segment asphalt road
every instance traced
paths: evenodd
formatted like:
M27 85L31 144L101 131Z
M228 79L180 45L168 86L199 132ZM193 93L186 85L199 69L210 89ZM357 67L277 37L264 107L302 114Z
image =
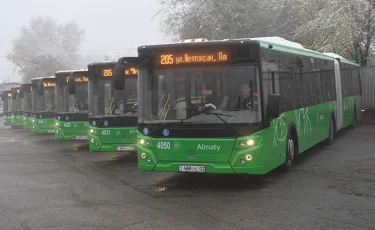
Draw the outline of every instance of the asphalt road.
M290 172L286 173L276 170L267 175L260 181L256 178L216 175L203 175L138 172L135 154L117 153L90 153L85 142L55 142L52 135L33 135L23 130L0 127L0 229L216 229L375 229L375 124L365 123L352 130L344 130L337 138L332 146L320 145L310 150L299 158Z

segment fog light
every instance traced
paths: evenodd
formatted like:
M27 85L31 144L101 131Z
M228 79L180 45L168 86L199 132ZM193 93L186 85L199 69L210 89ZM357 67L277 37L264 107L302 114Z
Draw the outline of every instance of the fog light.
M59 132L59 130L56 130L57 135Z
M143 144L141 145L145 144L145 140L143 139L141 139L140 142L140 144Z
M146 158L146 154L144 153L141 154L142 159L145 159Z
M252 160L252 156L250 155L246 155L246 159L247 161L251 161Z
M240 161L241 164L245 164L246 163L245 159L241 158Z
M146 158L146 161L149 162L151 161L150 158Z
M91 143L95 143L95 140L93 139L91 139Z
M247 141L247 145L252 146L253 146L255 142L253 141L255 140L251 140L251 139Z

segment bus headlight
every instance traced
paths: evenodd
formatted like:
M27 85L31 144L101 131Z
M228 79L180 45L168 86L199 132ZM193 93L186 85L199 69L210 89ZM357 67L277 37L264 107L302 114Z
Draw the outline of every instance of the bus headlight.
M96 130L92 129L90 129L90 133L95 134L96 134Z
M255 144L254 140L251 139L247 141L247 145L249 146L253 146Z
M59 126L59 123L54 124L57 126Z

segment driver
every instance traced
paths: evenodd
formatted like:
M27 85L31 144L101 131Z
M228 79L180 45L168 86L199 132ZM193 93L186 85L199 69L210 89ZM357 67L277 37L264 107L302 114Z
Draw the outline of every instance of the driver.
M238 110L242 110L253 109L254 107L254 98L252 97L256 96L255 92L253 95L251 88L247 82L245 82L240 85L240 94L238 97L237 104L237 108Z

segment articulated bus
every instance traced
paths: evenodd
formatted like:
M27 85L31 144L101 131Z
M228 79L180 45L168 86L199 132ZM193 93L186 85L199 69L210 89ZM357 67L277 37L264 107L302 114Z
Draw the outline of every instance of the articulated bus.
M55 76L56 77L55 100L56 104L55 129L55 140L88 140L88 70L73 70L71 71L58 71ZM73 85L75 90L69 92L70 85Z
M128 151L135 150L134 142L136 144L136 129L129 129L125 128L129 119L124 118L125 113L124 94L124 90L114 90L114 68L117 62L104 62L102 63L93 63L88 65L88 69L90 73L88 87L89 85L89 122L90 126L89 137L89 147L90 151L114 152L115 151ZM133 145L129 145L129 143L133 143Z
M6 90L2 92L3 108L3 112L4 122L3 120L4 126L11 126L12 120L11 109L12 111L12 94L11 90Z
M32 94L31 90L32 86L31 82L26 84L22 84L20 87L20 96L22 103L23 123L23 128L26 130L31 130L32 128L32 115L31 117L32 109Z
M14 87L11 89L12 97L12 102L11 119L12 117L11 127L23 127L23 118L22 105L22 101L20 95L20 87Z
M33 116L32 125L32 133L35 134L55 133L55 125L54 121L55 115L55 90L56 80L54 76L49 77L32 79L32 94L33 100L32 104L33 108L32 118Z
M139 171L190 172L234 174L264 174L280 166L288 170L296 156L322 141L332 142L338 131L349 126L355 127L357 119L361 119L361 97L359 71L360 66L337 55L320 53L309 50L298 44L279 38L267 38L209 41L202 39L184 41L177 43L164 45L142 46L138 48L138 60L124 59L129 62L138 64L138 84L138 125L139 139L137 145Z

